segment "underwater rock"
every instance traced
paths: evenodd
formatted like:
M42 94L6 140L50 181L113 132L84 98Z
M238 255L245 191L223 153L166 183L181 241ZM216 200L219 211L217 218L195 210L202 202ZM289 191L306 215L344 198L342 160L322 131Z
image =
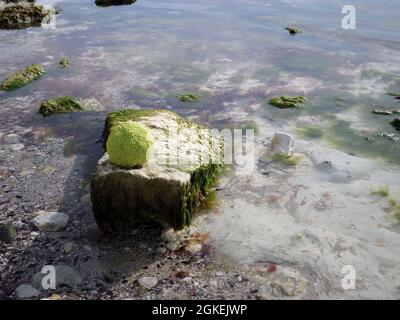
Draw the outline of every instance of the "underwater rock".
M8 76L1 84L0 89L7 91L12 91L17 89L23 87L31 82L40 78L45 72L43 66L36 64L32 64L14 74Z
M59 66L64 68L69 66L70 65L70 61L68 59L64 58L60 60L59 65Z
M386 93L390 96L393 96L395 99L400 100L400 93L392 92Z
M269 100L269 104L283 109L290 108L298 108L300 104L301 104L307 101L306 97L300 96L293 97L285 96L280 96L282 97L277 97Z
M96 171L91 183L91 197L94 216L97 223L103 234L109 234L118 231L128 231L137 224L146 221L154 221L165 227L171 227L175 229L181 229L192 222L192 215L220 174L222 165L222 138L210 130L193 123L168 110L138 110L128 109L109 114L106 120L103 137L105 141L115 126L128 121L135 121L148 129L153 141L148 157L148 161L142 168L132 169L121 168L112 164L107 153L99 160Z
M371 113L378 115L393 115L393 113L391 111L381 110L376 109L376 110L371 111Z
M395 129L400 131L400 118L395 118L397 119L394 119L391 123L395 128Z
M290 35L294 36L298 34L302 33L302 31L296 28L288 27L284 28L289 32Z
M12 224L8 223L0 223L0 244L1 242L6 243L11 243L16 236L17 235L16 230L16 229Z
M21 284L16 288L15 293L16 296L21 299L28 299L39 296L41 292L30 285L26 284Z
M16 5L7 5L0 9L0 29L23 29L31 27L37 27L41 26L43 20L50 14L49 10L44 8L43 6L34 4L30 1L32 3L18 2L12 2Z
M294 152L294 140L292 136L288 134L279 132L276 132L273 137L271 143L272 152L277 155L282 156L288 158L292 156Z
M56 276L56 288L64 286L73 287L82 283L83 281L81 276L79 272L74 268L67 265L58 265L54 265ZM39 289L42 288L42 282L43 278L46 274L39 272L32 277L32 283L34 287Z
M49 99L42 102L39 111L44 117L49 116L60 113L64 113L80 111L101 111L105 108L95 99L86 99L67 96L61 96L55 98Z
M106 7L110 6L123 5L128 5L132 4L136 2L136 0L96 0L95 3L98 6Z
M182 94L178 95L175 95L178 97L179 101L186 103L192 103L200 101L200 97L199 95L191 94Z

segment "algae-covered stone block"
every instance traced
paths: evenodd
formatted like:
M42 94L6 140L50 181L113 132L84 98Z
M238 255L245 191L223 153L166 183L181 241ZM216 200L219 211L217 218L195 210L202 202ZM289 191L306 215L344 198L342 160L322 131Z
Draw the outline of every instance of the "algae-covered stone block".
M101 111L105 108L100 104L100 102L93 98L81 98L66 96L57 97L42 101L41 105L39 109L39 113L40 113L45 117L60 113L65 113L83 111Z
M0 29L23 29L31 27L37 27L41 26L43 20L50 15L50 11L43 6L31 3L25 2L19 1L21 2L13 2L17 4L0 7Z
M36 64L32 64L21 70L20 70L14 74L8 76L1 84L1 89L7 91L12 91L25 86L31 82L40 78L45 72L43 66Z
M91 184L91 197L94 216L103 233L112 233L116 231L128 230L134 225L143 221L155 221L162 225L180 229L191 223L193 214L212 186L221 172L222 162L222 151L223 141L221 137L206 128L193 123L168 110L136 110L128 109L109 114L106 120L104 132L105 142L113 128L124 122L132 121L139 123L148 130L153 142L149 150L147 163L140 168L126 169L112 164L107 153L99 160L96 171Z

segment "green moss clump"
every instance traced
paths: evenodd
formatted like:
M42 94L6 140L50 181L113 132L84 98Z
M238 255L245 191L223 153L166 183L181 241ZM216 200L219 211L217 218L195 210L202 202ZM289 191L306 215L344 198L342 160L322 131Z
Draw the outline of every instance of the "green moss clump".
M148 130L142 125L133 121L127 121L112 128L106 144L107 152L112 163L123 168L128 168L141 167L147 163L147 154L149 149L152 144L152 141L149 136Z
M181 229L190 224L192 220L193 215L198 207L201 203L210 190L210 189L216 182L222 170L222 166L219 164L211 164L209 165L204 165L191 174L191 182L186 185L182 194L181 199L181 213L176 216L174 224L174 228Z
M68 59L64 58L60 60L59 65L60 67L64 68L69 66L70 65L70 61Z
M381 187L377 189L371 191L371 195L375 195L383 197L388 197L389 195L389 188L386 184L386 186Z
M21 70L9 76L3 81L1 85L1 89L7 91L12 91L17 89L23 87L31 82L40 78L45 72L43 66L36 64L32 64Z
M394 119L391 123L391 125L395 127L395 129L400 131L400 118L398 118Z
M178 97L179 101L186 103L192 103L200 101L200 96L195 94L178 94L180 95L175 95Z
M298 108L300 104L301 104L307 101L306 97L300 96L291 97L287 96L280 96L282 97L277 97L269 100L269 104L283 109L290 108Z
M294 36L298 34L302 33L302 31L296 28L288 27L284 28L289 32L290 35Z
M64 113L78 111L83 111L84 109L81 100L77 98L66 96L57 97L52 99L46 100L42 102L39 111L43 116L48 116L59 113Z
M305 138L316 139L322 138L323 134L324 134L323 130L320 128L308 126L303 126L305 127L301 127L296 130L301 136Z

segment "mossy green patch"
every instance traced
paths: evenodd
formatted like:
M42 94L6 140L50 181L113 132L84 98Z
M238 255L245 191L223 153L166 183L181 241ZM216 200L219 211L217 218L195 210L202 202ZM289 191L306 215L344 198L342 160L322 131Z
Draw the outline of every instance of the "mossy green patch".
M269 104L277 107L282 109L291 108L296 108L300 107L300 104L302 104L308 100L305 97L301 96L296 96L292 97L286 96L281 96L279 97L273 98L268 101Z
M40 78L45 72L43 66L38 64L32 64L14 74L10 75L3 81L1 85L1 89L7 91L12 91L23 87L31 82Z
M132 121L128 121L113 127L107 140L106 147L111 162L116 165L125 168L141 167L147 163L147 154L149 149L152 144L152 141L147 128L136 122Z
M68 67L70 64L70 60L65 58L61 59L59 62L59 66L63 68Z
M300 155L296 155L296 154L288 158L278 154L272 154L271 157L273 161L279 162L287 166L295 166L299 164L304 158L304 156Z
M375 195L383 197L388 197L389 195L389 188L386 184L385 186L380 187L371 191L371 195Z
M52 99L46 100L42 102L39 111L43 116L48 116L53 115L59 113L64 113L78 111L83 111L84 109L81 100L77 98L66 96L57 97Z
M288 27L284 28L289 32L290 35L294 36L298 34L302 33L302 31L296 28Z
M180 101L186 103L192 103L200 101L200 95L192 94L193 93L189 93L187 94L177 94L176 96L179 100Z
M302 126L304 127L297 128L296 131L299 134L304 138L314 139L318 139L322 137L324 133L322 129L317 127L307 126Z

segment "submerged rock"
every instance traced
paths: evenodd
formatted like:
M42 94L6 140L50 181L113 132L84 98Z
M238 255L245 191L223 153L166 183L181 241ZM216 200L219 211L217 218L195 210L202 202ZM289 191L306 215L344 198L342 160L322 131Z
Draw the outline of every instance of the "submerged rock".
M17 235L16 230L16 229L12 224L8 223L0 223L0 244L1 242L6 243L11 243L16 236Z
M135 121L147 128L154 141L149 151L148 162L142 168L134 169L124 169L112 164L107 153L99 160L96 172L91 183L91 197L94 216L102 232L107 233L126 230L143 221L154 221L166 227L181 229L191 222L193 213L204 198L208 190L215 182L221 171L221 155L222 139L209 130L184 119L173 112L168 110L122 110L108 115L105 126L104 139L106 141L113 127L127 121Z
M23 87L31 82L40 78L45 72L43 66L38 64L32 64L21 70L7 77L1 84L1 89L7 91L12 91L17 89Z
M76 269L67 265L54 265L55 270L56 288L62 286L66 286L73 287L82 283L82 278ZM34 287L38 288L42 288L42 281L45 274L38 272L32 278L32 283Z
M49 116L60 113L64 113L80 111L101 111L105 108L95 99L86 99L67 96L58 97L43 101L41 104L39 111L44 117Z
M292 156L294 152L294 140L292 136L288 134L279 132L278 132L276 133L275 133L272 139L271 144L272 151L274 154L288 158Z
M70 65L70 61L68 59L64 58L60 60L59 65L60 67L64 68L69 66Z
M41 26L42 22L51 12L42 6L31 3L19 2L12 2L16 5L7 5L2 8L0 6L0 29L23 29L31 27L37 27Z
M121 5L128 5L132 4L136 2L136 0L96 0L95 3L98 6L103 6L103 7Z
M287 96L280 96L282 97L277 97L272 99L268 102L269 104L277 107L285 109L286 108L298 108L300 104L301 104L307 101L306 97L300 96L291 97Z
M397 129L395 130L399 130L400 132L400 118L397 118L395 119L390 123Z
M200 97L199 95L191 94L181 94L177 96L179 100L179 101L187 103L192 103L200 101Z
M290 35L294 36L298 34L302 33L302 31L296 28L288 27L284 28L289 32Z

